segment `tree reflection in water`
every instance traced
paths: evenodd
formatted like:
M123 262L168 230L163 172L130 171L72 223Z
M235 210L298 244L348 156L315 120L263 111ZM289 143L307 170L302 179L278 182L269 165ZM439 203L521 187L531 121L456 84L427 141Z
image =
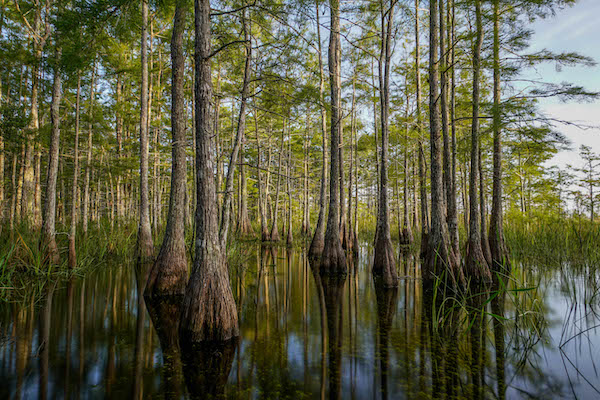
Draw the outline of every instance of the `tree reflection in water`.
M358 259L351 259L347 277L324 276L310 267L304 250L248 246L248 253L255 255L240 266L232 265L230 272L239 315L241 337L237 345L180 350L177 331L178 301L143 302L143 269L117 260L97 268L82 277L75 275L52 286L46 282L23 292L10 303L0 303L0 380L0 398L176 398L201 397L210 394L234 398L459 398L510 399L526 396L544 398L576 397L593 399L600 384L593 369L600 337L595 311L600 297L592 269L542 269L515 262L511 278L495 282L493 286L466 295L436 296L423 289L419 276L419 257L402 253L398 263L401 279L397 291L382 290L372 279L367 245Z

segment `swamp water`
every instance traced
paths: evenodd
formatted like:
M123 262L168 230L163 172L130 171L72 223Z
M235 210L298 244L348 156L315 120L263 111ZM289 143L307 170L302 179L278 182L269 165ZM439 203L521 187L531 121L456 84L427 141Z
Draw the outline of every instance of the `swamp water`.
M443 300L426 296L421 286L419 266L413 256L404 256L399 264L400 285L397 290L376 289L370 270L371 255L365 246L346 278L323 278L312 272L303 249L261 248L246 246L247 262L233 273L232 285L238 306L241 338L227 346L179 350L176 338L176 304L147 305L139 295L135 269L131 263L109 262L80 277L35 288L20 302L0 303L0 398L84 399L93 398L208 398L210 394L220 398L309 398L367 399L388 398L576 398L583 399L600 398L600 378L596 363L600 358L600 320L597 313L599 286L596 270L546 269L542 267L516 265L509 285L467 299L449 296Z

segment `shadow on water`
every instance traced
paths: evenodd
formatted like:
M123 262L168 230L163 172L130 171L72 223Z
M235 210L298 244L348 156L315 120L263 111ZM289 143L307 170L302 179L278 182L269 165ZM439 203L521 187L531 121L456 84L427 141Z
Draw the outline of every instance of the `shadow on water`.
M419 258L410 253L401 255L398 264L400 283L397 289L384 289L371 276L372 249L364 245L358 258L350 259L347 276L326 276L312 269L304 249L250 246L245 251L253 255L247 263L230 271L232 285L238 308L241 336L237 342L181 349L178 338L179 298L145 303L142 293L148 268L117 260L82 277L76 276L54 283L45 282L31 288L25 296L0 305L0 398L14 399L155 398L187 398L346 399L442 398L499 399L526 398L596 398L600 385L596 365L600 349L598 278L596 269L563 267L550 269L516 263L511 277L498 280L491 287L472 290L470 295L436 295L423 289L419 276Z

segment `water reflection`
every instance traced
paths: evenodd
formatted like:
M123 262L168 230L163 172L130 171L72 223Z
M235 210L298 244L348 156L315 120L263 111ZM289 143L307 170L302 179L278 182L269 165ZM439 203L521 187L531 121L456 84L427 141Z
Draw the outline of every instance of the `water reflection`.
M181 350L178 339L179 300L170 299L155 303L143 301L144 268L117 260L84 276L35 287L12 302L0 305L0 398L205 398L312 398L316 399L411 398L595 398L600 381L595 371L600 340L596 310L599 300L595 269L558 268L553 270L516 264L512 279L496 281L493 287L480 289L459 305L423 290L420 282L418 257L403 253L398 263L400 286L394 290L381 288L371 277L368 248L363 247L359 257L351 261L346 277L321 276L318 271L313 271L303 250L256 246L247 265L231 270L231 282L238 307L241 338L223 347L209 346Z

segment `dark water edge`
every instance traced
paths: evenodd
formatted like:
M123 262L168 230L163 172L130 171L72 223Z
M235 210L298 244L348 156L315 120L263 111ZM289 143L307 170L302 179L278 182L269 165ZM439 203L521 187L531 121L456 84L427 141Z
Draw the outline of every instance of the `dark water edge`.
M147 304L138 294L137 273L132 261L112 262L85 275L45 286L40 297L32 295L18 302L0 304L0 399L177 398L308 398L366 399L401 398L578 398L583 399L600 398L600 379L596 361L600 359L599 278L595 268L565 265L559 269L548 269L538 265L517 265L505 291L502 286L468 298L433 298L423 292L418 261L412 255L402 256L399 269L402 278L397 291L376 287L370 272L371 249L364 246L346 278L324 278L312 272L303 249L245 247L250 259L241 268L232 272L232 285L239 311L241 338L225 345L180 350L176 336L177 303Z

